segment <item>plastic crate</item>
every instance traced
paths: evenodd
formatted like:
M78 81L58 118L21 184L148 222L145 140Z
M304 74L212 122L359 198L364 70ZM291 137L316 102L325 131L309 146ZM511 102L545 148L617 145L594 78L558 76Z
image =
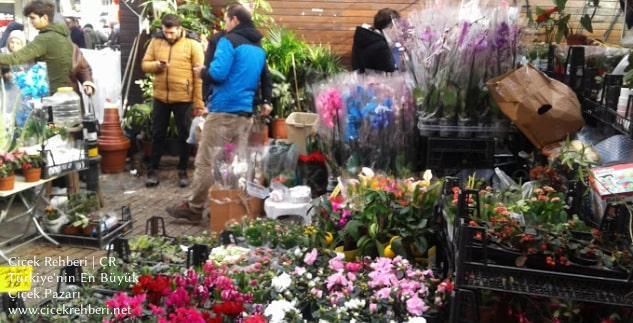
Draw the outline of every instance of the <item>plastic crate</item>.
M293 112L286 118L286 122L288 130L288 141L296 145L298 150L299 154L307 154L306 144L306 140L311 133L315 131L318 121L318 115L314 113L297 112Z
M487 168L493 168L495 161L494 152L495 154L495 142L494 138L451 138L427 137L426 162L426 168L436 170L444 169Z

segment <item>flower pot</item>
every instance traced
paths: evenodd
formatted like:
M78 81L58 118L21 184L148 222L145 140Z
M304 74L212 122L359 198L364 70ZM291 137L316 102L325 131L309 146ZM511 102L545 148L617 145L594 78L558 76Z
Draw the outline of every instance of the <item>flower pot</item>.
M66 235L81 235L83 230L81 227L71 226L73 225L67 225L62 228L62 233Z
M5 191L9 191L14 189L15 183L15 175L11 175L11 176L4 177L0 177L0 190Z
M335 250L338 253L343 253L346 261L354 261L358 259L358 249L348 250L344 250L344 247L342 246L338 246L340 247L336 247Z
M566 42L568 46L581 45L586 45L587 43L587 36L582 34L572 34L574 35L570 35L566 38Z
M59 233L62 227L68 223L70 219L65 215L67 214L62 213L57 219L51 220L50 220L45 217L44 216L43 225L46 230L47 231L51 233Z
M99 150L102 156L101 169L103 173L118 173L123 171L125 167L125 163L127 156L127 151L130 147L130 140L124 135L120 125L119 115L117 106L107 106L104 110L104 121L102 127L100 136L98 140Z
M82 231L83 235L88 236L92 236L94 232L96 235L96 226L95 224L91 224L82 229Z
M276 139L287 139L288 137L288 132L287 125L285 119L281 118L272 121L271 127L272 133L272 137Z
M31 169L23 170L24 177L26 182L36 182L40 180L41 178L41 168L29 168Z

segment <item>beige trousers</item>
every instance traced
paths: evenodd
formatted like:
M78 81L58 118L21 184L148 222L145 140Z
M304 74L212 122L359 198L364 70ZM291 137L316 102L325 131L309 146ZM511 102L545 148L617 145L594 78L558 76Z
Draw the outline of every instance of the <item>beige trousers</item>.
M239 116L235 114L223 113L209 113L206 118L204 123L195 161L195 168L192 186L192 195L189 201L190 208L200 212L207 207L208 202L209 188L214 184L214 179L212 175L213 167L213 162L217 158L216 154L227 144L235 144L238 152L243 151L247 148L250 133L253 122L253 119Z

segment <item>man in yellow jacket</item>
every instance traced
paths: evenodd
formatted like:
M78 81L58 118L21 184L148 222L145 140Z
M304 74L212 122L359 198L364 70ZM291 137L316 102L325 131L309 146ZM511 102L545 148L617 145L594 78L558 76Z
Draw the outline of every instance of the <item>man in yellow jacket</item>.
M202 95L202 80L194 72L194 68L204 65L204 56L201 44L196 40L188 38L185 30L181 26L181 22L178 16L171 14L167 14L161 19L162 31L150 41L142 63L142 70L146 73L151 73L155 75L153 94L154 99L152 117L152 154L150 158L150 168L146 183L148 187L159 185L159 177L158 168L163 151L168 126L171 114L173 113L178 131L179 155L179 185L185 188L188 184L187 169L189 153L189 148L186 139L188 138L192 112L191 108L193 103L193 115L199 115L203 112L204 106Z

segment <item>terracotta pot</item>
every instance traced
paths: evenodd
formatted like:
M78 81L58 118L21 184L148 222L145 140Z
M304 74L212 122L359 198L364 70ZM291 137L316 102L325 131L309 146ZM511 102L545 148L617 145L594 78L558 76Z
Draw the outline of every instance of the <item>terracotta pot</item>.
M566 39L566 41L567 45L571 46L576 45L586 45L587 43L587 36L585 35L579 34L575 34L573 35L569 35Z
M82 231L83 235L87 236L91 236L94 230L96 233L96 225L92 224L82 229Z
M273 120L271 125L272 133L272 137L276 139L287 139L288 137L288 132L287 125L285 119L276 119L274 120Z
M102 156L101 165L101 169L103 173L117 173L122 172L125 168L125 163L127 155L127 151L130 147L130 140L124 135L120 125L118 107L114 106L107 106L104 110L104 121L101 128L101 132L98 140L99 150Z
M82 233L83 229L80 227L73 226L69 225L67 225L63 227L62 232L63 234L68 235L79 235Z
M14 189L15 183L15 175L11 175L11 176L4 177L0 177L0 190L5 191L9 191Z
M41 168L31 168L27 170L23 170L24 177L26 182L36 182L40 180L41 178Z

